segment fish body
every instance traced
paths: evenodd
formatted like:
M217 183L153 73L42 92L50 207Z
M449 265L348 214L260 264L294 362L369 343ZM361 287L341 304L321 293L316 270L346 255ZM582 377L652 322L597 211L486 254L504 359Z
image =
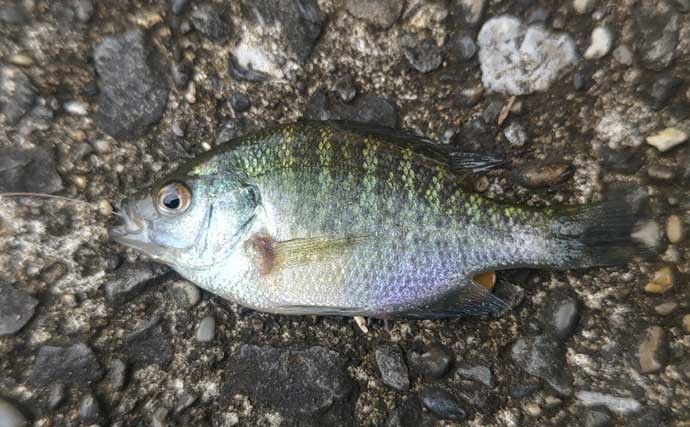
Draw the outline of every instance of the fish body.
M306 122L284 125L242 137L197 158L155 185L153 189L124 203L125 227L113 231L116 240L142 251L173 268L190 281L233 302L262 311L290 314L328 314L426 318L488 313L503 309L505 304L473 280L478 274L507 268L530 267L558 269L624 263L632 253L628 235L632 225L625 206L618 204L543 210L497 203L467 190L467 172L462 164L482 162L471 155L458 154L419 138L379 128L335 122ZM187 187L190 194L189 206L178 216L158 208L171 190L171 182Z

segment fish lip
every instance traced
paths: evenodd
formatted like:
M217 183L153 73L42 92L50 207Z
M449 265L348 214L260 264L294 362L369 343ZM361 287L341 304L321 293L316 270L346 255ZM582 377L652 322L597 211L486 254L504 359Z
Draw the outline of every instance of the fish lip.
M125 239L126 236L140 236L146 228L144 222L137 217L136 213L133 213L131 206L125 206L125 208L120 210L120 216L122 221L121 225L111 227L108 231L109 237L119 242L127 241L129 242L134 241L138 241L141 239Z

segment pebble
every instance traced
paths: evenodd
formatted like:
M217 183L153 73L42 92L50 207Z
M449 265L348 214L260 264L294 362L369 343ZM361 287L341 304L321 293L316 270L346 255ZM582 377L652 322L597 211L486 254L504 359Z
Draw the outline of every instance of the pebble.
M52 410L57 408L64 402L66 395L66 386L62 383L53 383L50 387L49 391L48 406Z
M38 305L38 301L34 298L12 285L0 282L0 336L13 334L17 332L27 324L34 315L36 306Z
M35 386L47 386L55 382L59 382L71 385L80 384L88 384L102 377L102 370L97 358L91 349L85 343L79 343L66 347L49 346L47 345L41 346L33 366L28 382Z
M585 413L584 422L584 427L608 427L612 425L612 421L611 417L607 411L603 410L589 410Z
M518 18L507 14L489 19L482 27L477 38L483 85L488 91L504 93L512 95L523 95L538 91L544 91L564 73L574 66L578 59L575 43L571 36L564 33L556 34L550 32L541 25L527 26Z
M545 332L561 340L566 340L570 338L577 327L580 316L581 305L577 297L568 291L559 289L552 292L545 301L542 322Z
M402 401L396 408L385 424L386 427L418 427L423 425L422 402L415 396L410 396Z
M166 419L168 414L168 409L163 407L158 407L154 412L151 417L152 423L152 427L167 427Z
M364 21L380 29L387 29L397 22L402 12L404 2L396 0L346 0L345 7L349 13L355 17Z
M79 414L85 425L89 425L96 424L99 420L101 414L100 407L98 401L95 396L91 394L87 394L81 401L79 405Z
M661 316L667 316L671 314L676 310L679 305L678 303L671 301L659 304L654 307L656 313L660 315Z
M94 6L92 0L74 0L74 6L75 14L78 20L83 23L90 21L93 15L94 11Z
M197 401L197 396L189 393L185 393L180 397L176 406L175 407L175 413L178 414L183 412L187 409L193 404Z
M142 293L144 289L151 285L163 275L169 271L167 267L163 267L158 263L140 262L135 264L126 263L117 268L107 280L105 285L106 297L109 302L115 304L121 304L130 301L138 295Z
M0 399L0 426L5 427L26 427L30 425L29 421L25 417L13 404L1 398Z
M214 4L204 3L203 4L195 5L191 14L190 21L196 30L210 40L219 43L226 42L230 35L229 23L227 22L221 7Z
M412 28L421 29L431 28L436 24L441 23L449 16L449 11L446 5L442 2L422 0L417 1L413 1L405 12L403 18Z
M672 181L675 177L676 173L672 168L664 166L656 165L652 165L647 170L647 175L651 178L655 180L662 181L667 181L665 182Z
M342 102L335 94L329 93L319 89L311 96L306 109L305 117L314 120L346 120L364 123L369 123L394 128L398 126L399 118L397 108L393 103L386 99L375 95L363 94L357 95L352 102L346 103Z
M613 54L614 59L618 62L623 65L630 66L633 64L633 53L629 46L625 45L620 45L614 49Z
M552 187L562 184L572 178L575 172L574 168L570 163L564 162L537 162L524 165L514 170L512 174L513 179L520 185L526 188L534 189Z
M678 215L673 214L668 217L666 223L666 234L669 241L670 242L675 244L681 242L685 237L685 228L683 223L683 219Z
M564 362L565 350L562 344L557 340L551 337L543 335L520 338L513 346L511 350L511 357L514 363L529 374L545 380L555 391L562 395L569 395L571 392L571 381L569 373L564 367Z
M493 387L493 379L491 371L489 367L479 365L467 368L461 368L457 371L460 376L466 379L474 381L479 382L489 387Z
M649 283L644 288L646 292L656 294L664 294L674 287L676 274L675 268L671 266L664 266L655 272L653 277Z
M504 129L504 135L511 145L518 147L524 146L527 142L528 137L526 132L524 128L520 123L516 121L512 121L509 126Z
M642 339L639 344L637 354L640 373L645 374L657 373L665 368L668 358L668 345L664 331L660 326L652 326L647 329L643 335Z
M650 104L653 110L657 111L663 109L671 98L676 94L679 88L684 82L680 79L668 76L661 76L655 79L649 91Z
M196 333L196 340L199 342L208 342L212 341L215 335L215 320L213 316L208 316L203 318L199 324Z
M584 14L592 12L596 4L597 0L573 0L573 6L575 10L578 14Z
M191 1L192 0L168 0L171 10L172 13L176 15L181 15L185 12L189 5Z
M427 73L436 69L442 64L442 58L440 50L434 40L427 38L415 43L412 45L403 47L403 52L408 62L413 68L422 73Z
M242 113L247 111L251 108L251 104L249 98L243 93L236 92L231 95L230 104L234 111L238 113Z
M164 334L158 319L155 319L148 322L138 330L125 337L124 350L128 355L129 361L135 364L140 365L158 364L164 366L170 363L173 359L174 351L168 339Z
M27 114L35 102L37 91L27 76L18 67L10 65L0 66L0 111L5 117L6 123L10 125L16 125L22 117Z
M683 328L686 333L690 334L690 314L686 314L688 315L683 316L682 321Z
M159 121L165 111L168 95L167 79L159 78L160 74L152 65L150 60L153 50L145 40L145 34L139 30L133 30L122 34L105 37L96 47L93 54L99 79L98 109L95 115L95 122L99 128L114 138L124 140L132 139L142 136L149 126Z
M99 214L106 218L110 217L113 213L113 207L108 200L102 200L98 205L98 210Z
M607 145L601 145L599 151L600 162L605 169L624 174L633 174L638 171L644 162L644 156L639 149L627 147L621 147L617 149L612 149Z
M456 399L449 393L442 389L433 387L425 389L420 392L420 398L425 408L426 408L435 416L441 419L459 421L464 420L467 416L465 411L460 406Z
M241 344L238 352L227 359L224 394L232 396L239 393L250 396L252 405L263 405L279 411L287 419L299 419L307 425L323 425L314 421L306 422L305 417L313 417L322 416L326 419L340 420L339 424L344 422L344 414L353 413L354 409L352 405L353 383L347 371L347 360L337 352L318 346L300 350L258 346Z
M109 374L108 374L110 385L114 391L122 390L125 385L127 378L127 365L122 360L118 359L113 359L109 367Z
M16 53L10 58L10 62L15 65L22 67L27 67L33 65L34 61L32 57L26 54L20 53Z
M466 23L474 25L479 23L484 15L488 1L489 0L459 0L455 2L459 7L461 11L461 15Z
M587 59L594 59L594 60L602 58L610 52L613 46L614 35L612 30L606 26L599 26L594 29L591 35L591 41L589 46L584 53L584 57Z
M637 230L631 235L632 238L644 244L650 248L658 248L662 245L663 235L661 227L655 221L651 220L639 226Z
M384 344L375 349L375 357L383 382L394 389L403 391L409 389L410 383L408 369L405 364L401 349L397 345L391 344Z
M355 85L351 76L347 75L339 79L335 84L334 90L338 95L343 102L349 102L353 100L357 94L357 89Z
M616 111L608 111L600 120L595 127L595 131L599 139L608 143L609 148L616 149L622 146L635 147L640 146L644 141L636 124Z
M190 282L186 281L176 281L168 288L174 299L179 306L183 308L187 308L195 306L201 300L201 294L198 287Z
M466 34L462 34L452 39L450 43L454 54L462 61L468 61L472 59L475 55L477 51L477 46L473 38Z
M434 345L429 348L429 350L421 354L414 351L410 352L408 356L409 367L413 372L426 378L439 379L445 376L449 369L453 359L452 353L445 347Z
M636 51L640 53L641 59L645 66L656 71L660 71L668 67L675 57L675 48L678 43L679 21L679 16L674 13L657 13L656 11L644 8L640 8L637 16L637 30Z
M670 127L646 138L648 144L656 148L661 152L665 152L687 141L688 139L688 133L678 128Z
M598 392L590 391L580 391L575 394L576 396L585 407L598 407L603 406L615 413L621 415L628 415L638 413L642 409L642 405L635 399L615 396Z

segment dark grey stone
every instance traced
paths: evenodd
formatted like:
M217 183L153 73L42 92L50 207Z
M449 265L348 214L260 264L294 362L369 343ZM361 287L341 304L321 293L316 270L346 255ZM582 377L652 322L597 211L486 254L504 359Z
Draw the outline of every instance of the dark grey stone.
M611 417L607 411L603 409L587 409L584 415L584 427L608 427L612 425L612 421Z
M221 43L228 40L230 34L230 24L228 19L226 18L224 10L219 6L214 4L204 3L205 4L195 5L191 14L190 20L195 29L207 38L215 42Z
M357 18L362 20L380 29L387 29L397 22L402 12L404 2L399 0L346 0L345 6L348 12Z
M34 363L28 382L35 386L46 386L56 382L72 385L79 384L88 384L102 377L102 370L96 356L90 348L85 343L78 343L68 347L42 346L39 350L38 355Z
M649 90L649 100L651 108L657 111L662 109L667 105L669 100L677 93L679 88L683 85L683 80L670 76L664 75L655 79L654 82Z
M90 425L95 424L99 422L101 416L101 412L99 403L95 396L91 394L87 394L80 402L79 407L79 413L80 417L85 425Z
M465 34L461 34L452 38L449 42L449 46L451 50L451 57L459 59L461 61L468 61L472 59L475 55L477 51L477 46L474 40L470 35Z
M435 388L426 388L420 394L420 398L424 406L435 416L441 419L460 421L464 420L467 416L465 411L460 406L456 399L449 393L443 389Z
M24 7L22 2L15 0L0 0L0 21L7 24L13 25L24 24L30 19Z
M164 366L171 362L174 352L169 340L164 334L158 319L155 319L145 324L142 328L132 333L125 339L124 350L127 352L129 361L137 365L142 365L157 364Z
M422 403L417 396L411 396L402 401L396 408L386 422L386 427L419 427L423 425Z
M347 76L341 78L335 83L334 91L339 95L340 99L344 102L349 102L353 100L357 94L357 89L353 81L351 76L347 75Z
M458 375L466 379L474 381L479 382L489 387L493 387L493 379L490 367L478 365L473 367L463 368L458 369Z
M336 119L375 124L393 128L398 126L398 112L396 106L386 99L378 96L365 94L359 95L350 103L344 103L331 93L326 93L322 90L317 90L312 96L309 101L305 115L308 118L318 120L332 120Z
M609 171L626 174L633 174L639 170L645 159L644 152L636 148L627 148L623 147L615 149L610 148L607 144L602 144L599 151L599 156L602 166Z
M566 340L572 336L577 326L580 316L580 312L581 306L579 301L573 293L563 289L559 289L553 291L547 298L543 306L544 308L542 322L545 332L561 340Z
M188 7L191 2L191 0L168 0L172 13L176 15L180 15L184 13Z
M395 389L403 391L409 389L410 383L408 370L405 364L401 349L396 345L390 344L386 344L378 347L375 351L375 357L383 382L387 385Z
M433 39L424 39L402 48L406 58L411 67L422 73L427 73L436 69L442 64L442 58L440 50Z
M63 188L62 180L56 169L53 155L49 151L40 148L18 151L8 149L0 150L0 192L24 192L55 193Z
M125 385L127 378L127 365L121 359L115 359L110 363L108 375L108 379L113 390L121 390Z
M429 350L423 353L414 352L410 352L408 356L409 366L412 372L423 377L434 379L439 379L446 375L449 369L453 359L453 354L447 348L440 346L431 346Z
M49 392L48 405L49 409L53 410L57 408L64 402L66 395L66 386L62 383L53 383L50 387Z
M37 91L29 79L22 70L15 66L10 65L0 66L0 111L5 117L6 123L10 125L16 124L23 116L27 114L35 102Z
M278 410L298 425L306 420L306 424L324 425L347 425L351 423L353 412L352 400L353 384L346 371L345 359L338 353L319 346L304 350L284 349L243 344L240 348L239 352L230 357L227 367L225 394L231 396L237 393L247 394L253 403L269 406ZM320 424L315 419L320 420Z
M95 63L99 78L99 86L98 111L95 116L97 126L116 139L133 139L142 136L149 126L159 121L165 110L168 93L166 79L161 77L154 60L156 54L146 41L144 33L139 30L133 30L122 34L104 38L95 49L94 54Z
M0 282L0 336L13 334L17 332L28 323L34 314L35 308L38 303L36 299L11 285Z
M639 9L637 14L636 25L637 34L636 47L638 54L644 65L651 69L659 71L668 67L674 59L676 46L678 43L679 21L679 16L673 13L659 13L653 10Z
M560 341L548 336L541 335L534 337L524 337L519 339L513 346L511 350L511 356L514 363L519 367L529 374L545 380L555 391L564 396L570 395L572 392L570 375L564 365L565 349Z
M105 284L106 296L109 302L117 304L123 303L129 301L168 272L168 268L156 263L141 262L134 264L127 263L122 265L115 270L112 275Z
M236 92L231 95L230 104L234 111L238 113L242 113L247 111L251 108L251 104L249 99L244 93Z

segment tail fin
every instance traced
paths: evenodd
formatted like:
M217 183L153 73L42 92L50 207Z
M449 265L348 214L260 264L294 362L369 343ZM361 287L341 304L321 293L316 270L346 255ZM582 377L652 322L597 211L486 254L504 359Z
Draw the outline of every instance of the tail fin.
M559 210L554 226L553 231L558 239L563 241L569 254L569 261L577 267L586 267L620 265L628 263L636 259L650 260L656 256L654 249L634 239L633 235L637 230L643 218L641 212L643 208L641 201L623 197L618 197L608 201L589 205L564 207Z

